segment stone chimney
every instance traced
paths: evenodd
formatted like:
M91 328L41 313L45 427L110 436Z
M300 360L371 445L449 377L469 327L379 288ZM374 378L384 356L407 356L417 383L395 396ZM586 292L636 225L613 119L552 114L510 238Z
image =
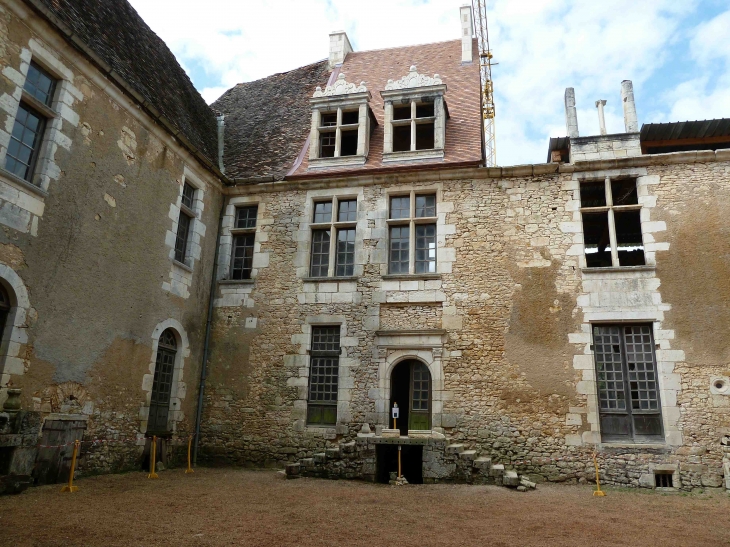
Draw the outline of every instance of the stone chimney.
M353 49L345 31L335 31L330 34L329 66L331 71L336 65L344 63L347 54L353 52Z
M566 126L566 130L569 137L574 138L580 137L579 135L576 104L575 101L575 93L574 88L566 88L565 93L565 106Z
M628 80L624 80L621 85L621 93L623 105L625 128L626 133L635 133L639 131L638 121L634 97L633 86L632 81Z
M473 33L472 10L471 5L465 5L460 8L461 33L462 47L462 63L473 61Z

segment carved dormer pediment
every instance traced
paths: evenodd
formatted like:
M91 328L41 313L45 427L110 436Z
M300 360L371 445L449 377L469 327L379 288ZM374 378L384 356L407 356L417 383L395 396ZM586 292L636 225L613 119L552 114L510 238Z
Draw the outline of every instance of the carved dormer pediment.
M443 83L438 74L434 74L434 76L430 77L424 74L419 74L415 65L412 65L407 75L396 81L389 79L384 90L394 90L415 88L442 85Z
M364 82L361 82L359 86L355 84L346 81L344 73L340 73L334 84L326 86L324 91L318 86L312 98L316 98L343 95L357 93L368 92Z

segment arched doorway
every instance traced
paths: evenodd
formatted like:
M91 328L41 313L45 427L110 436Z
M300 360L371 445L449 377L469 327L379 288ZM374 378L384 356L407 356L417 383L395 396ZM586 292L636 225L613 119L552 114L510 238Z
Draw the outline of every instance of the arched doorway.
M157 352L149 412L147 430L147 435L163 435L168 433L168 420L173 376L177 351L177 339L173 330L168 328L160 335Z
M431 375L428 368L423 362L416 360L405 360L395 366L391 374L390 408L393 408L394 402L398 404L400 410L397 425L402 435L406 436L409 430L431 430L431 410L432 406L431 393L432 386Z

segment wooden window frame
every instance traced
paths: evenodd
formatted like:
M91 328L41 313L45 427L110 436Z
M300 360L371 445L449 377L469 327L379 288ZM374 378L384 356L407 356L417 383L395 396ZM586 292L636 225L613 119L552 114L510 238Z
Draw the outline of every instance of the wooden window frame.
M234 222L234 227L230 229L231 239L231 257L229 269L229 279L234 280L244 280L252 278L253 262L253 257L255 246L255 236L258 224L258 204L242 204L235 207ZM245 256L243 260L242 277L235 277L235 271L234 267L236 258L235 253L237 248L236 243L239 238L247 238L248 236L253 238L251 245L244 244L242 247L246 248L251 247L251 258L247 260ZM256 214L254 218L253 226L237 227L239 211L245 209L253 209L256 208ZM249 264L245 264L248 260Z
M436 191L420 190L412 190L407 193L394 193L388 195L388 217L387 221L388 233L388 271L389 275L432 275L438 272L438 194ZM435 245L434 272L416 272L416 226L421 225L431 225L435 226L435 236L434 234ZM407 274L391 271L391 228L399 226L409 226L409 266ZM409 201L410 213L408 218L401 218L395 219L391 218L391 208L392 198L409 197ZM416 198L422 196L434 196L434 216L430 217L416 217Z
M341 325L313 325L310 337L310 349L309 380L307 390L307 425L316 427L320 426L329 427L337 424L337 408L339 397L339 362L341 351ZM316 366L335 368L334 383L330 382L328 386L334 385L334 401L323 402L313 398L313 388L321 384L313 382L314 377L313 368L316 361L321 359L332 361L330 365L320 364ZM319 329L332 329L336 334L336 348L325 349L316 347L315 336ZM316 415L323 417L324 411L334 409L334 420L323 421L323 419L317 420L311 419Z
M582 207L583 200L582 189L579 189L579 193L581 205L580 209L581 215L581 224L584 224L584 214L607 213L608 220L609 240L611 247L611 266L589 266L586 254L585 231L583 227L584 245L584 258L586 262L586 268L594 269L603 267L622 268L631 267L621 265L619 260L615 214L623 212L636 211L641 215L642 206L639 202L637 177L629 176L612 177L606 176L604 180L604 188L606 205L594 207ZM612 181L628 180L629 179L634 180L637 187L637 204L625 205L613 205L613 194L611 184ZM642 239L642 247L644 255L644 265L646 265L646 249L642 231L641 237ZM582 180L579 184L595 183L600 182L597 180Z
M318 198L313 200L312 217L312 221L310 225L310 249L309 274L311 278L325 279L330 278L336 279L354 277L356 264L354 256L352 267L352 274L337 276L338 260L338 241L339 232L343 230L355 230L355 241L357 241L357 220L353 221L339 221L339 206L341 202L356 201L356 206L355 215L357 216L360 205L356 196L344 195L325 198ZM330 234L327 272L327 276L313 275L313 252L314 232L327 230ZM332 213L329 222L314 222L316 213L316 206L321 203L332 203Z

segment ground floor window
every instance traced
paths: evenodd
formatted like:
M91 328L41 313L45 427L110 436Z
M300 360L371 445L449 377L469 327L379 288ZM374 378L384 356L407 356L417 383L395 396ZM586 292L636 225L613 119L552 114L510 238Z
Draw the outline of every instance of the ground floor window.
M663 441L662 419L655 353L651 325L593 325L593 336L599 406L601 434L603 441L631 441L640 442Z
M337 418L337 407L338 375L340 348L340 326L319 326L312 329L312 340L310 356L310 365L307 422L312 425L335 425Z
M172 329L167 329L161 334L158 345L149 412L147 432L151 434L167 433L170 402L175 361L177 350L177 343L175 335Z

